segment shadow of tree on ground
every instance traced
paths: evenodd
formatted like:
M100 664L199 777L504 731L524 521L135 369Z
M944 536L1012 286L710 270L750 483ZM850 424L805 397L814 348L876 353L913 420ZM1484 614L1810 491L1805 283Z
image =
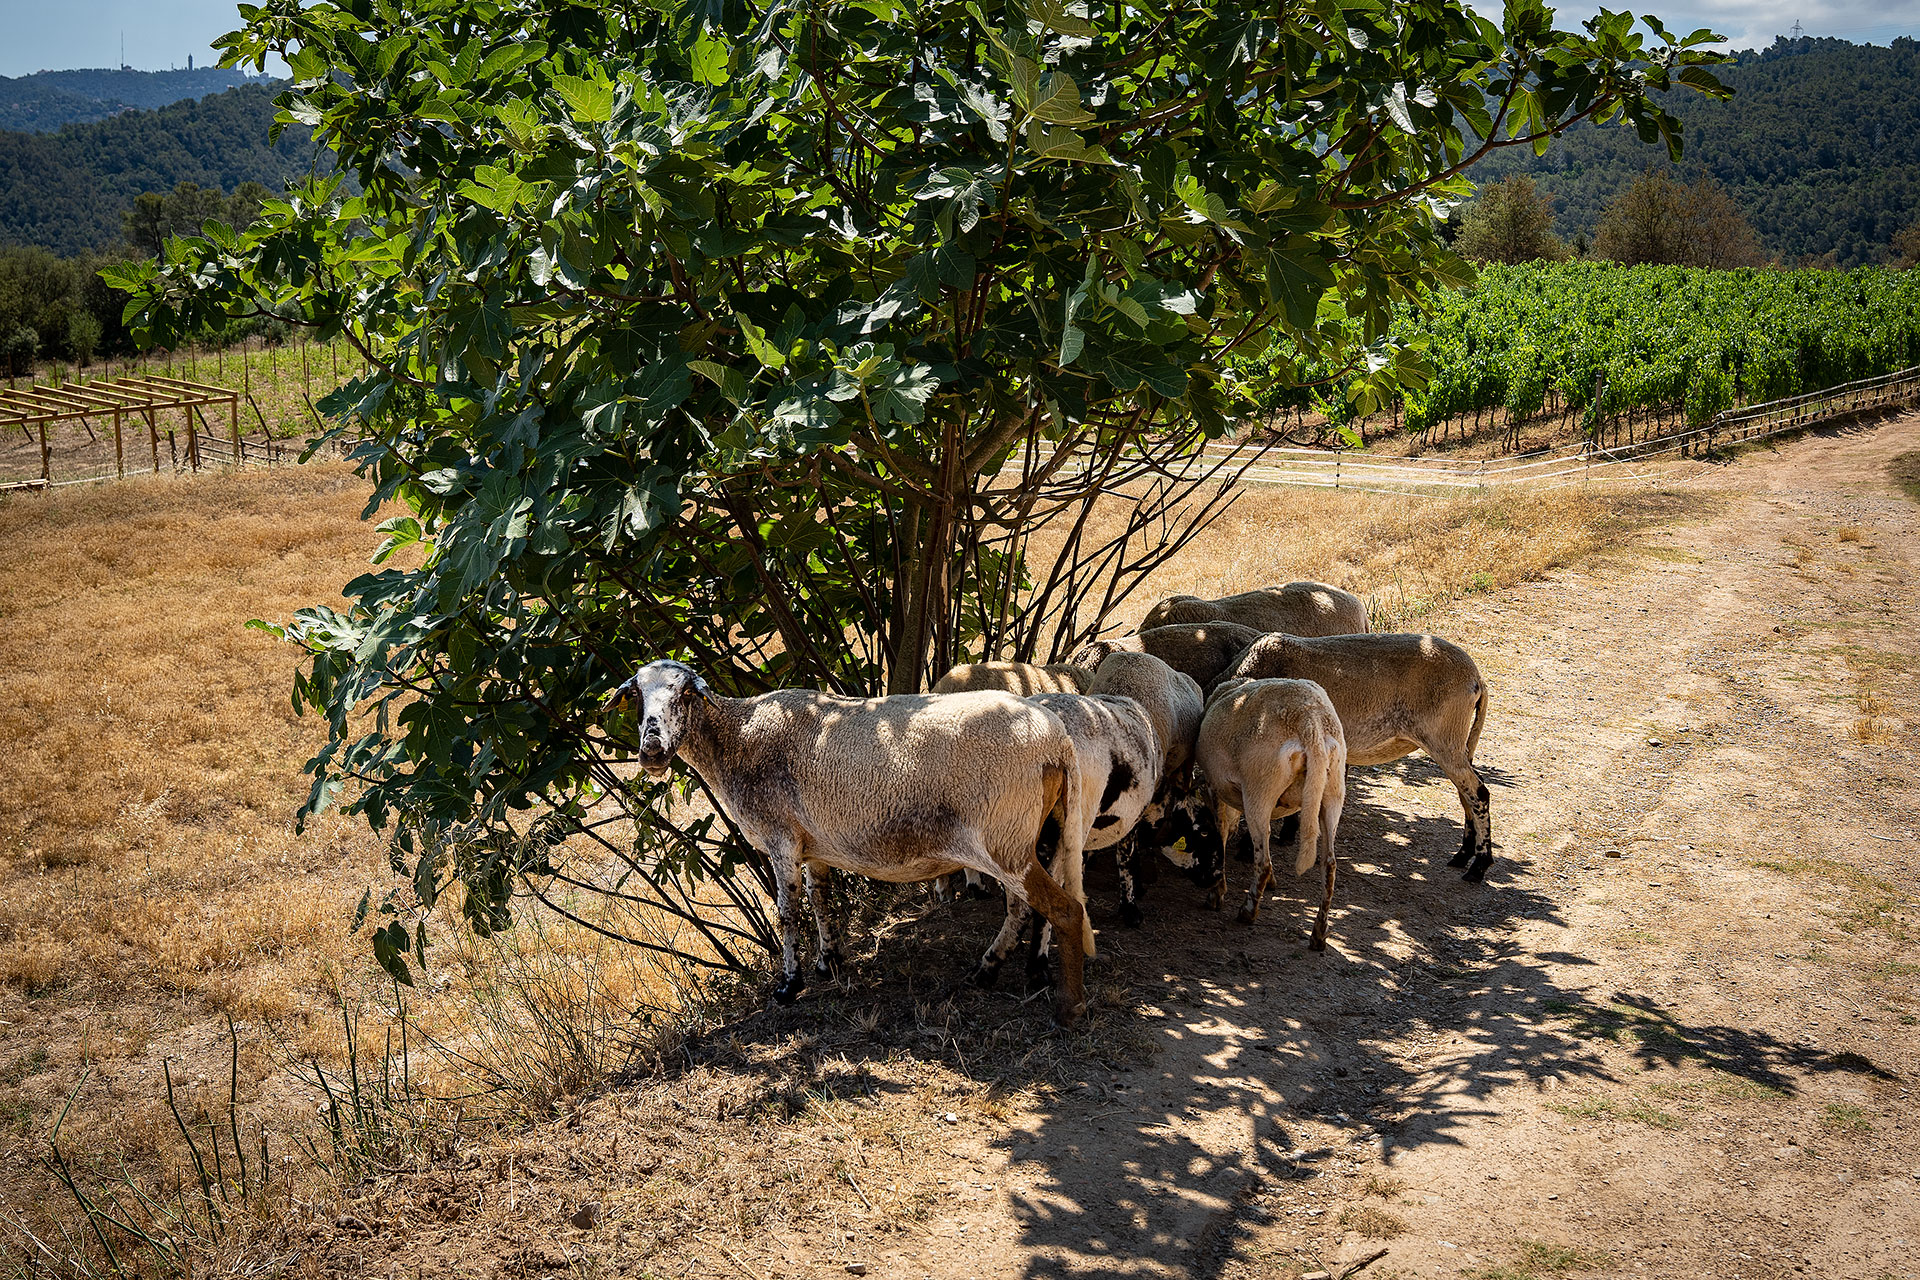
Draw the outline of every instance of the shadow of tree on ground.
M1445 863L1460 841L1458 816L1411 815L1368 802L1382 779L1357 770L1341 832L1342 870L1330 950L1314 955L1303 944L1316 898L1312 878L1282 878L1253 928L1199 908L1200 890L1163 872L1140 930L1118 928L1109 862L1096 859L1087 880L1102 953L1089 969L1093 1007L1084 1027L1064 1033L1046 1023L1046 999L957 986L999 921L998 902L909 905L881 918L870 958L844 988L810 993L799 1006L746 1018L707 1040L693 1058L748 1066L739 1046L805 1034L841 1065L823 1088L876 1088L867 1066L905 1051L947 1061L996 1095L1023 1092L1027 1113L989 1144L1003 1156L1027 1274L1036 1277L1216 1276L1263 1224L1254 1193L1267 1181L1306 1179L1359 1142L1387 1162L1429 1144L1454 1144L1495 1090L1553 1075L1563 1082L1611 1083L1620 1046L1646 1067L1694 1064L1790 1093L1793 1069L1848 1069L1819 1054L1744 1027L1688 1024L1643 992L1596 993L1578 981L1590 960L1560 950L1523 950L1512 935L1524 925L1565 926L1557 905L1514 863L1497 861L1486 885L1463 885ZM1385 775L1423 781L1424 762L1403 762Z

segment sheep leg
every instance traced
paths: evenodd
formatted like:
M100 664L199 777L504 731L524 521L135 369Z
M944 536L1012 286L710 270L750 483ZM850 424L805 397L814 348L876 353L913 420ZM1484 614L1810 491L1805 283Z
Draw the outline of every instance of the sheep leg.
M776 1002L783 1005L793 1004L806 984L799 962L800 936L799 914L802 901L802 873L796 845L789 841L769 851L776 884L777 916L781 934L783 979L772 993Z
M1230 840L1223 832L1223 860L1230 857L1235 862L1250 862L1254 856L1250 829L1244 824L1234 830Z
M831 869L808 866L803 873L809 905L814 917L818 946L814 970L817 977L826 979L837 978L844 967L844 953L840 919L830 900L829 881L832 874Z
M1248 808L1245 813L1246 825L1253 848L1253 876L1247 896L1236 916L1238 923L1252 925L1257 921L1264 896L1273 881L1271 854L1271 817L1275 804L1264 797L1248 797Z
M1222 854L1214 866L1213 884L1206 897L1205 906L1207 910L1218 910L1223 906L1226 880L1226 860L1224 853L1230 834L1240 822L1241 812L1218 797L1216 793L1215 808L1215 819L1220 838Z
M1028 865L1023 884L1027 899L1052 925L1061 944L1056 948L1061 964L1061 987L1056 1004L1056 1017L1064 1025L1072 1025L1084 1012L1086 1007L1084 981L1085 940L1089 936L1084 907L1070 892L1055 881L1037 862Z
M1334 893L1337 875L1337 866L1334 844L1344 804L1344 767L1331 770L1320 804L1319 858L1323 869L1323 896L1310 942L1310 950L1324 951L1328 934L1330 906Z
M1490 793L1483 780L1469 763L1460 762L1450 767L1443 763L1442 767L1456 787L1463 807L1466 829L1461 851L1449 860L1450 866L1467 868L1462 878L1469 883L1481 883L1493 860L1490 815Z
M1031 914L1031 908L1009 885L1006 892L1007 911L1001 927L972 975L972 982L984 989L992 989L997 983L1005 960L1019 940L1021 934Z
M1120 919L1125 928L1139 928L1143 921L1143 914L1138 904L1138 889L1134 868L1134 862L1139 836L1139 827L1115 847L1116 869L1121 892Z

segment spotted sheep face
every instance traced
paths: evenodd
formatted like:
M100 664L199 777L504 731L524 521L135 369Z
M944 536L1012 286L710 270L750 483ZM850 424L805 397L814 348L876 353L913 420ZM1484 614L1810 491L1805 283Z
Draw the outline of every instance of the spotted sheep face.
M709 695L706 684L691 668L679 662L664 660L645 665L617 690L617 700L631 700L637 707L637 758L643 770L652 777L665 777L688 729L694 704Z

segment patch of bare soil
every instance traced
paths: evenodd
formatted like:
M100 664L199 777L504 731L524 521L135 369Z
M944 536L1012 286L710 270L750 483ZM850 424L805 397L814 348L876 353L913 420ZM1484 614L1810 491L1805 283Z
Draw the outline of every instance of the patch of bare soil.
M469 1150L429 1175L376 1179L348 1215L293 1232L295 1269L331 1274L1014 1277L1290 1277L1372 1261L1360 1275L1542 1280L1555 1275L1892 1278L1920 1275L1920 1149L1910 1092L1920 1065L1916 778L1908 742L1919 713L1916 512L1888 481L1886 459L1920 447L1920 415L1753 452L1696 480L1712 513L1648 536L1638 550L1510 592L1468 597L1435 624L1477 654L1495 689L1480 759L1492 783L1499 860L1484 886L1465 885L1444 864L1460 840L1457 799L1423 759L1357 772L1339 842L1345 865L1329 951L1306 951L1307 882L1282 884L1255 928L1200 910L1198 890L1163 870L1142 930L1119 928L1109 879L1091 879L1102 952L1090 969L1096 1004L1081 1031L1049 1032L1042 999L950 987L992 930L996 904L912 905L885 918L849 985L705 1034L648 1078L592 1098L563 1123Z

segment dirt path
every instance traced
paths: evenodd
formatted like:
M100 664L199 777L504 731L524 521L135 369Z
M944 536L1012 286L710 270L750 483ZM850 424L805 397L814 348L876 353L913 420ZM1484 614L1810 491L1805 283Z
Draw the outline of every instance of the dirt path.
M1133 966L1163 967L1164 998L1143 1012L1159 1048L1151 1067L1092 1082L978 1148L981 1177L1006 1191L975 1214L964 1239L996 1242L984 1255L939 1230L904 1270L938 1275L1284 1275L1354 1260L1379 1248L1350 1227L1405 1228L1376 1267L1408 1275L1505 1266L1545 1273L1586 1264L1609 1274L1904 1277L1920 1273L1920 1146L1908 1086L1920 1068L1914 898L1920 798L1902 724L1915 713L1920 511L1885 482L1885 458L1920 446L1920 419L1912 416L1759 454L1702 481L1719 499L1715 516L1662 534L1640 562L1569 576L1448 617L1446 630L1480 656L1497 694L1481 757L1500 780L1494 804L1504 861L1484 891L1459 884L1440 862L1457 838L1458 802L1421 761L1369 772L1350 797L1336 950L1318 958L1298 947L1301 900L1275 902L1256 930L1196 929L1179 903L1138 935L1101 934Z
M1197 893L1170 873L1154 888L1147 927L1128 933L1104 909L1093 1028L1065 1046L1025 1048L1035 1018L999 993L930 1008L927 977L985 937L990 903L878 944L879 989L815 999L714 1038L682 1080L594 1102L569 1130L523 1148L549 1175L487 1243L478 1222L331 1259L337 1268L507 1271L588 1267L609 1274L800 1276L1022 1277L1294 1277L1387 1251L1364 1276L1655 1276L1897 1278L1920 1275L1920 1148L1909 1089L1920 1069L1919 801L1906 727L1919 721L1920 509L1885 482L1885 459L1920 446L1920 415L1759 452L1695 480L1708 508L1628 557L1455 609L1439 628L1477 654L1496 691L1481 755L1494 787L1499 862L1484 887L1462 885L1443 863L1458 844L1458 801L1423 760L1358 773L1340 838L1345 869L1329 952L1303 950L1304 901L1289 883L1252 931L1196 910ZM701 1154L758 1169L766 1228L735 1207L701 1220L663 1188L661 1166ZM773 1213L781 1175L809 1142L842 1144L831 1183ZM738 1122L780 1098L826 1117L769 1135ZM609 1226L575 1231L564 1217L588 1197L606 1200ZM814 1064L789 1094L796 1055Z

